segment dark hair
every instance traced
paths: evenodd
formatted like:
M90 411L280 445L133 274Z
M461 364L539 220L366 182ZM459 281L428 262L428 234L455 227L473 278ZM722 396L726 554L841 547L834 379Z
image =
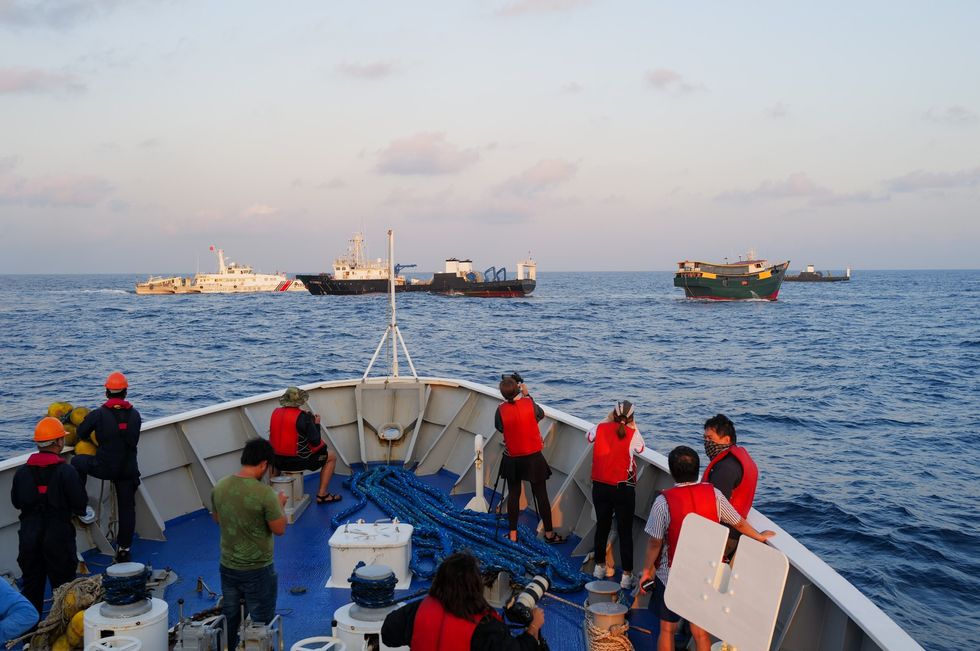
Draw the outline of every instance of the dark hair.
M450 614L462 618L467 618L487 612L490 608L484 597L484 582L476 559L470 553L458 552L447 557L438 568L429 590L429 595L437 599Z
M677 483L687 482L697 481L700 468L700 460L696 451L689 447L685 446L677 446L669 454L668 459L668 463L671 475Z
M722 414L718 414L705 421L704 425L704 429L713 429L720 437L729 437L732 444L737 444L736 432L734 424L728 417Z
M107 388L105 391L106 399L125 399L127 393L127 389L122 389L117 391L113 391Z
M519 385L513 377L508 376L501 379L499 386L500 393L508 402L512 402L519 392Z
M624 400L617 404L617 408L621 405L623 414L616 414L614 409L614 421L618 423L617 436L620 440L624 439L626 435L626 423L632 422L634 421L634 417L631 412L633 406L631 402L627 400Z
M243 448L240 461L242 466L257 466L264 461L268 462L270 465L274 463L275 455L274 449L270 442L261 438L254 438L247 441Z

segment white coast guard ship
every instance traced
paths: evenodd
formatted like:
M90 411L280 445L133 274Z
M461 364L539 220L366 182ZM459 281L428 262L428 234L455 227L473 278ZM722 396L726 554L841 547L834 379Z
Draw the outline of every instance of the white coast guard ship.
M135 285L136 294L188 294L305 291L305 287L301 281L288 278L284 273L266 274L256 273L251 266L239 264L230 260L226 261L224 251L213 245L208 249L216 254L218 262L218 273L197 273L191 278L177 276L169 277L151 277L146 281Z

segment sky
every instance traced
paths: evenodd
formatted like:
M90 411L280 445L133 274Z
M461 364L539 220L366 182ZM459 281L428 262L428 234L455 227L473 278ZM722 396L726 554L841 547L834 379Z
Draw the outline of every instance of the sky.
M385 256L385 230L395 230L396 261L435 271L446 257L472 257L475 267L512 266L531 253L540 271L669 270L682 258L722 261L756 250L759 257L828 269L980 268L980 2L666 2L654 0L523 0L208 2L185 0L0 0L0 273L189 273L216 267L209 245L262 271L325 272L355 231L363 231L372 257Z

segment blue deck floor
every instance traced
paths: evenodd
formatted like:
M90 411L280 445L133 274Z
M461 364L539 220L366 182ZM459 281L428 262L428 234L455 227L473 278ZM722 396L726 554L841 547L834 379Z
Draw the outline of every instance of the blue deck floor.
M339 511L352 504L353 497L342 484L345 477L336 476L331 482L330 491L344 495L343 501L329 505L311 504L295 524L289 526L285 535L275 540L275 565L279 578L278 612L282 617L287 649L293 642L307 637L331 634L333 612L351 601L350 590L324 587L331 573L329 538L332 532L329 520ZM166 599L170 606L170 626L177 621L177 600L183 598L185 616L216 606L216 599L197 591L198 577L215 592L220 593L218 527L205 510L167 522L166 542L138 540L133 545L133 560L150 564L155 569L170 567L179 575L179 580L167 588ZM543 631L552 651L585 649L582 632L583 613L576 608L546 597L542 602L546 612L546 620ZM656 632L658 624L649 611L637 609L630 614L630 624ZM456 479L454 475L444 472L421 479L448 492ZM630 635L636 649L653 649L656 640L632 628ZM371 522L385 516L371 503L350 518ZM109 558L90 551L85 557L92 572L102 571ZM429 584L416 578L408 590L396 591L395 597L414 593ZM584 591L559 596L581 605L587 596ZM579 540L572 537L560 547L565 554L570 554ZM316 475L309 475L306 481L306 492L316 494ZM533 527L538 520L528 511L521 515L523 523ZM453 500L462 507L474 493L456 495ZM293 594L293 589L306 589L300 594Z

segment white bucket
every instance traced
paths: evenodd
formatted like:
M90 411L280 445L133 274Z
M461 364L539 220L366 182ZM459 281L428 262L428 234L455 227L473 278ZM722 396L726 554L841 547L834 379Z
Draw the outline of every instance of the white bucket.
M106 617L101 613L103 602L97 603L86 610L84 616L84 647L87 651L91 645L96 645L112 637L127 637L137 639L141 644L140 651L168 651L168 603L159 599L151 599L150 610L137 615L126 617ZM124 647L129 651L135 651L128 647Z

